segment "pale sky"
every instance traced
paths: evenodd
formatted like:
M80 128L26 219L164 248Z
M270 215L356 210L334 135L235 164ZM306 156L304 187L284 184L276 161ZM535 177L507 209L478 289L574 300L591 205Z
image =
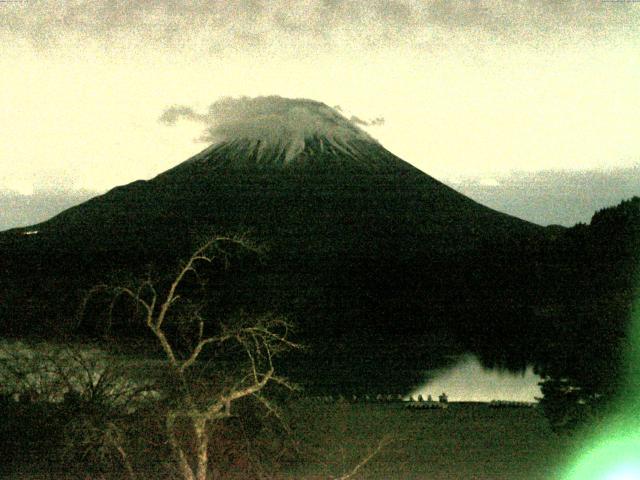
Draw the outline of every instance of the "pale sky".
M208 146L193 140L200 136L201 125L182 121L171 127L158 120L171 105L185 105L202 112L221 97L276 95L316 99L366 120L384 117L384 124L364 128L391 151L431 175L444 180L467 175L491 178L514 171L564 170L627 167L640 163L640 2L594 1L429 0L205 1L77 1L15 0L0 3L0 188L26 193L45 188L103 190L141 178L150 178Z

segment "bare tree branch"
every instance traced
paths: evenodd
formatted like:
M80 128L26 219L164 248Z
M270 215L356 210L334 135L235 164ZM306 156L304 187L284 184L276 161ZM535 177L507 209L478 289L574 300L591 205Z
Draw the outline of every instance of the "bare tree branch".
M368 454L357 464L348 472L338 477L331 477L332 480L348 480L352 478L367 464L387 445L391 442L390 437L384 436L380 440L375 448Z
M205 346L212 343L222 343L224 340L220 337L210 337L204 340L200 340L196 346L187 360L185 360L179 368L180 371L183 372L195 363L195 362Z
M128 286L109 287L105 285L98 285L90 291L82 305L82 310L86 309L88 298L100 292L113 293L108 313L111 319L118 298L125 296L132 300L137 309L142 309L145 325L156 339L164 354L172 376L179 386L174 405L169 408L165 419L167 436L183 480L206 480L209 469L208 443L210 423L231 416L231 403L246 397L254 396L266 407L268 412L282 418L274 406L259 393L272 381L289 389L294 387L285 379L276 376L273 357L283 350L300 347L288 338L292 327L284 318L270 315L253 317L242 315L232 324L220 323L212 329L219 335L205 335L205 319L202 314L203 306L181 297L183 285L188 276L194 276L199 283L205 285L198 271L199 265L221 260L226 268L232 253L222 245L235 245L244 250L259 253L260 249L244 236L213 236L202 243L182 265L171 279L166 291L160 292L149 277L133 288ZM221 348L225 342L234 342L239 346L246 363L241 362L236 365L246 367L232 388L223 388L218 395L209 393L205 395L199 392L191 369L199 360L206 348ZM170 316L180 325L193 329L186 339L189 348L177 347L179 343L166 327ZM179 421L182 430L184 421L191 426L193 446L187 451L188 442L181 443L176 432ZM95 388L102 388L99 383L107 378L99 380ZM180 300L181 309L174 308Z

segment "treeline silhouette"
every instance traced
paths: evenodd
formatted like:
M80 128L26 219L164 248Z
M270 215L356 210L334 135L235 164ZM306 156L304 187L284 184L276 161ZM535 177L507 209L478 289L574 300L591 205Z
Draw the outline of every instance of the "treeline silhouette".
M520 372L530 364L548 378L564 378L588 392L608 397L619 388L622 362L640 243L640 199L636 197L595 213L590 224L569 228L523 229L498 238L472 236L470 226L410 230L415 224L400 221L388 223L405 206L394 202L395 194L392 188L377 205L368 205L361 185L352 197L354 203L347 206L328 194L326 204L307 206L299 197L318 200L307 192L318 186L302 185L304 192L289 192L263 206L251 204L237 206L236 211L255 220L254 239L270 248L263 257L232 255L230 266L213 265L206 276L206 295L197 281L187 285L183 295L206 299L206 313L213 318L229 316L240 310L283 313L299 326L299 340L310 348L285 362L282 371L305 384L310 394L341 391L363 392L379 389L401 392L425 381L429 370L450 364L458 353L475 353L485 365ZM125 339L145 335L131 320L130 305L117 305L107 323L104 304L92 304L78 327L76 310L87 290L94 284L152 275L161 280L193 248L196 225L213 223L202 212L212 202L210 191L203 185L194 220L165 212L160 222L149 209L149 218L119 225L110 238L88 241L105 226L87 224L85 235L2 236L1 327L4 336L103 335L109 323L109 335ZM129 193L112 197L110 203L126 217ZM162 202L160 188L146 193L150 202ZM269 212L278 211L277 223L285 228L274 232ZM220 213L229 202L245 201L226 199L222 193ZM236 219L230 217L219 224L230 227ZM369 215L375 209L382 209L385 215ZM290 198L298 198L296 205L287 207ZM135 189L149 188L141 184L128 187ZM309 215L308 225L298 222ZM323 245L322 238L335 240Z
M629 337L633 303L638 300L638 276L640 264L640 198L634 197L616 206L602 209L594 214L589 225L579 224L565 231L557 245L555 253L560 268L556 274L558 288L549 298L550 311L543 312L549 340L539 361L539 371L547 377L543 390L552 420L568 423L568 427L577 426L584 415L599 415L623 388L625 380L625 355L629 350L629 344L636 340ZM583 405L576 412L576 405Z

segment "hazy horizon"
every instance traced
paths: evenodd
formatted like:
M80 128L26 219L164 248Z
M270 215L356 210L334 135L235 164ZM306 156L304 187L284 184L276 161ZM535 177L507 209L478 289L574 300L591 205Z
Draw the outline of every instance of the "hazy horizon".
M627 168L585 170L576 172L547 170L533 173L524 172L496 173L479 176L461 176L437 179L463 194L488 207L543 226L552 225L572 226L578 223L588 223L596 210L615 205L640 193L640 165ZM96 191L68 188L54 188L44 186L28 193L0 188L0 231L31 225L47 220L66 209L81 203L108 190Z

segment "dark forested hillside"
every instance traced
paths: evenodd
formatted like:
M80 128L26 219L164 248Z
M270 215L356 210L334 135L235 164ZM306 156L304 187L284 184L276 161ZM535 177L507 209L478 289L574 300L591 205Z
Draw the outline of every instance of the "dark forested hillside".
M579 224L565 231L553 254L559 267L555 270L556 292L549 298L549 310L543 313L547 338L540 361L541 372L547 376L546 395L554 401L565 402L570 391L571 402L576 402L598 411L620 391L624 383L625 355L628 351L632 304L637 298L640 261L640 198L635 197L616 206L603 209L595 213L589 225Z
M290 164L268 163L245 143L210 149L150 181L135 182L88 201L36 226L2 233L1 326L4 333L50 335L75 329L75 313L84 293L95 283L173 271L180 259L188 256L198 238L209 233L246 233L269 250L262 258L234 257L228 271L210 271L208 306L211 316L230 315L239 310L282 312L299 325L300 340L310 346L306 354L289 363L289 373L302 380L312 367L314 389L405 389L421 381L424 370L446 363L454 353L475 352L488 364L517 369L532 362L550 369L564 365L561 355L575 356L611 322L608 306L597 316L592 304L606 294L591 296L586 292L601 292L608 278L622 279L610 269L629 264L627 246L602 253L603 247L617 240L605 219L615 215L600 212L589 227L579 226L568 230L539 227L481 206L417 170L374 143L356 140L345 152L315 139ZM82 321L84 334L101 333L105 319L97 312ZM124 321L117 335L136 335L135 327ZM620 328L608 330L617 339Z

